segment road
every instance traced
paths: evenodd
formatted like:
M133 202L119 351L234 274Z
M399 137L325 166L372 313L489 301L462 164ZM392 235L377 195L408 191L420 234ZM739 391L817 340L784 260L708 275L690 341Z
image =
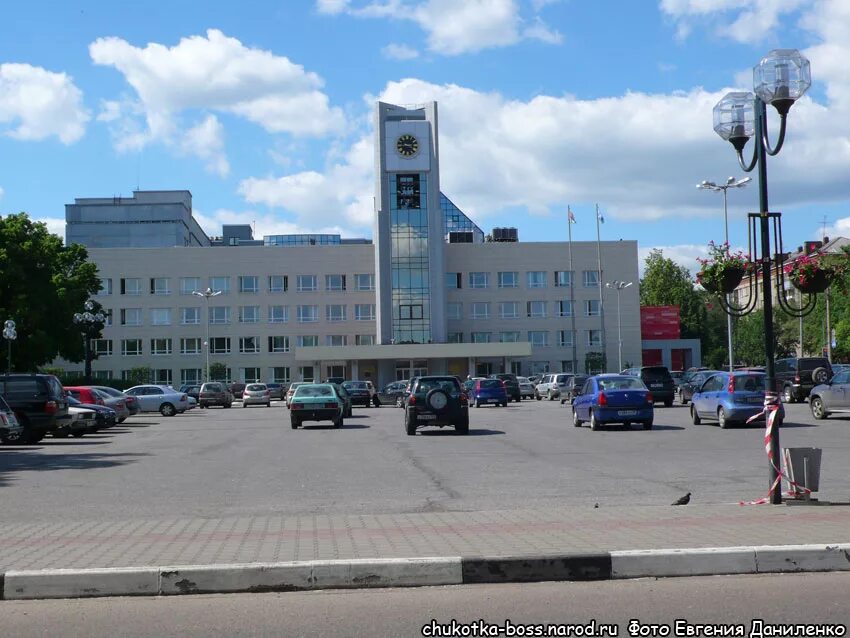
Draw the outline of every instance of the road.
M845 626L850 622L850 573L690 578L576 583L571 582L392 589L323 591L274 594L183 596L172 598L123 598L76 600L9 601L0 603L0 635L21 638L56 635L59 627L63 635L83 635L90 637L180 636L187 638L267 636L344 638L422 636L421 628L435 620L440 625L457 622L519 623L618 623L620 636L630 636L626 628L633 618L643 623L671 623L677 618L693 623L744 623L747 636L755 618L768 623L839 623Z
M568 407L544 400L471 410L470 436L456 436L451 429L422 431L412 438L403 433L402 411L392 407L358 408L340 431L320 424L291 431L284 406L197 410L171 418L138 414L114 429L79 439L46 439L36 446L0 448L0 494L3 516L22 523L180 517L210 517L318 513L366 514L435 511L465 511L577 505L666 505L686 492L693 492L692 503L726 503L762 497L767 490L768 474L760 426L721 430L715 425L691 425L686 407L657 408L653 431L615 429L597 432L571 426ZM850 422L839 417L815 423L804 405L790 405L781 440L783 446L811 446L824 448L820 498L847 502L850 496L850 479L845 470L850 451Z

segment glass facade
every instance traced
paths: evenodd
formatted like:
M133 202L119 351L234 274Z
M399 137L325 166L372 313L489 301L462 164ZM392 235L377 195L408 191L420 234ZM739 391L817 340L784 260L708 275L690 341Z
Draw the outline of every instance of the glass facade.
M452 202L441 191L440 196L440 207L442 211L444 223L444 234L447 239L449 232L468 231L473 232L473 243L482 243L484 240L484 232L473 222Z
M290 235L274 235L264 236L263 243L266 246L284 246L307 245L337 245L341 243L341 239L340 235L328 234L294 234Z
M431 341L430 324L430 308L427 195L427 175L422 173L392 175L390 181L390 212L392 295L392 338L394 343L427 343Z

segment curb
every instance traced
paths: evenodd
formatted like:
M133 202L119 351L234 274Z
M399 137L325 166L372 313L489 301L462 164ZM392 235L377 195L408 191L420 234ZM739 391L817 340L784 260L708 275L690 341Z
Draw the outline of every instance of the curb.
M420 586L549 581L585 581L640 578L799 572L850 571L850 543L830 545L800 545L617 551L585 554L499 557L443 557L310 561L294 562L68 570L9 571L0 575L0 598L7 600L125 596L145 596L217 593L301 591L321 589Z

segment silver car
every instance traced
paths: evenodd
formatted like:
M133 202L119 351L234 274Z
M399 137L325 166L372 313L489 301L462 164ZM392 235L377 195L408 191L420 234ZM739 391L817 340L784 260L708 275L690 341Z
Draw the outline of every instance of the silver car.
M178 392L168 386L154 385L139 385L128 389L124 393L136 397L142 412L159 412L164 416L173 416L178 413L183 413L189 408L188 395Z
M248 383L243 391L242 402L243 408L252 405L264 405L269 408L271 404L271 392L265 384L261 383Z
M824 419L831 414L836 413L842 414L850 413L850 369L836 373L828 383L815 386L810 393L809 400L811 412L815 419Z
M114 396L98 388L91 387L92 392L103 400L103 404L116 411L116 419L118 423L122 423L130 416L130 412L126 402L126 397L120 396Z

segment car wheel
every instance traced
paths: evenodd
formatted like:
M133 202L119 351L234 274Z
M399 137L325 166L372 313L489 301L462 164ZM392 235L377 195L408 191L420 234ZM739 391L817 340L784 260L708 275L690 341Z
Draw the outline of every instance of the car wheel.
M69 437L69 433L64 431L54 431L52 434L53 438L67 438Z
M123 417L117 420L119 424L124 422L126 419L126 417Z
M455 430L456 434L463 435L467 435L469 431L469 417L467 413L465 416L458 421L455 425Z
M601 425L598 420L595 414L591 410L590 415L590 424L591 430L596 431L600 429Z
M695 425L700 425L701 423L701 419L698 414L693 405L691 405L690 410L692 422Z
M823 367L819 367L812 371L812 379L815 385L825 384L829 379L829 374L827 370Z
M539 401L543 398L538 394L540 393L535 392L535 398L538 402Z
M231 408L232 404L233 403L226 403L222 406L225 408Z
M342 428L344 425L344 419L342 415L337 419L337 420L333 422L335 428Z
M547 393L547 398L549 401L553 401L554 400L554 396L553 395L552 390L548 390Z
M293 429L297 429L300 425L300 421L293 415L292 414L290 420L291 424L291 428Z
M623 428L626 429L631 429L631 425L632 425L630 421L624 421L623 424Z
M72 431L71 436L75 438L79 438L83 437L86 432L81 430L77 431L73 432Z
M669 399L665 399L664 402L664 406L667 407L671 407L673 404L673 399L671 398Z
M572 413L573 425L576 427L581 427L582 423L582 422L578 417L577 412L575 408L573 408Z
M266 405L267 408L270 408L271 407L271 403L269 401Z
M812 415L815 419L822 420L826 418L828 414L825 409L822 398L818 396L814 396L810 398L810 407Z
M789 385L785 385L783 392L783 399L785 403L795 403L795 399L793 393L793 388Z
M159 411L162 416L169 417L173 417L176 413L175 407L170 403L163 403L160 407Z
M247 407L247 403L246 405L243 401L242 407L245 408Z
M475 406L476 408L480 408L481 407L481 403L479 399L476 399L475 402Z
M396 398L396 406L397 408L401 408L402 406L402 400L400 396Z
M506 402L504 402L500 405L503 407L507 407L508 405L508 403Z
M649 421L645 421L643 424L643 429L646 430L651 430L653 427L653 422L654 421L650 420Z
M723 407L719 407L717 412L718 424L720 428L725 429L727 428L729 424L727 420L727 416L725 411Z
M405 411L405 427L407 435L412 436L416 434L417 424L416 417L412 415L410 411Z

